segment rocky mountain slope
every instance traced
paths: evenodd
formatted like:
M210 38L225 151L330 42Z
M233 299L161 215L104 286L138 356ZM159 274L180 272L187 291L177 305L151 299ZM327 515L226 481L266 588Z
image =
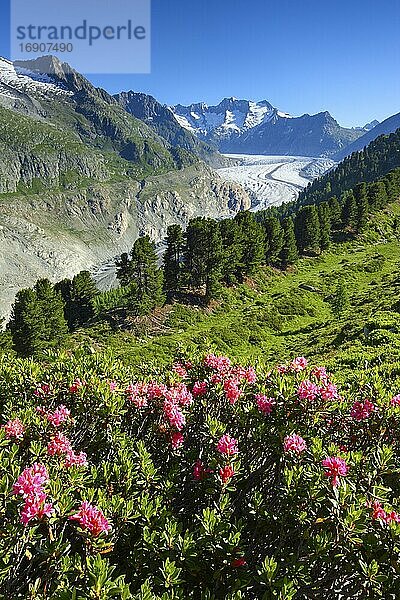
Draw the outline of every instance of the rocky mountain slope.
M128 91L115 95L114 97L120 106L131 115L144 122L169 143L173 148L183 148L192 152L214 167L219 167L226 163L221 155L216 151L215 147L211 146L199 139L191 132L179 124L172 110L168 107L159 103L156 99L149 95Z
M176 147L143 121L132 116L107 92L93 87L87 80L68 66L51 57L15 64L0 59L0 316L7 313L16 291L45 276L53 280L72 275L82 269L94 267L129 249L138 235L148 234L155 240L162 239L168 225L177 222L184 226L192 216L207 215L218 217L231 215L250 206L249 196L239 185L226 183L195 154L196 147Z
M400 112L379 123L376 125L361 137L335 155L335 160L340 161L355 152L362 150L381 135L387 135L393 133L400 128Z
M327 157L331 156L364 134L364 129L348 129L341 127L335 119L327 112L297 117L293 117L275 108L267 101L257 102L232 98L225 98L218 106L209 106L203 103L187 106L177 105L172 108L178 123L200 139L214 145L220 152L241 154L290 155L300 156Z

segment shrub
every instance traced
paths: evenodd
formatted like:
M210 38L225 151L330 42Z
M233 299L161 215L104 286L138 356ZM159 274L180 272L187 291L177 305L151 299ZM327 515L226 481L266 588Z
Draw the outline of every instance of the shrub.
M388 392L375 373L369 381L350 383L340 389L324 367L310 368L303 356L267 371L232 364L228 358L210 354L190 361L182 358L165 371L154 366L124 367L109 354L88 356L84 353L49 355L43 364L0 356L0 401L3 427L0 441L2 533L0 537L0 593L7 598L94 598L216 599L223 598L396 598L400 593L398 556L400 528L398 475L400 408L399 389Z

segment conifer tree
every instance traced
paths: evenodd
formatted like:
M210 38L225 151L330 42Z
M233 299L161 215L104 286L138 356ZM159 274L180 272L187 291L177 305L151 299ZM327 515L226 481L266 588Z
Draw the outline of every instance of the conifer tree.
M351 191L346 196L344 200L342 212L342 223L344 227L356 228L357 222L357 207L354 195Z
M242 234L238 223L232 219L224 219L218 223L220 231L223 251L222 263L222 276L225 283L230 285L235 283L239 274L242 251Z
M332 196L328 201L330 213L330 219L331 227L335 229L340 227L342 219L341 218L341 207L339 202L336 196Z
M371 184L368 187L368 203L372 210L379 210L383 208L387 204L388 200L387 193L385 185L383 181L379 181Z
M283 246L284 236L284 232L280 222L278 218L274 217L270 217L263 222L266 234L265 239L265 248L266 260L267 264L271 264L275 263L278 259Z
M164 283L164 290L169 293L179 290L182 284L182 263L184 242L182 229L180 225L173 225L168 227L167 232L167 247L163 257Z
M20 290L17 294L12 309L11 317L7 327L11 333L14 349L21 356L26 357L35 353L43 347L43 342L46 338L46 331L43 316L37 301L37 296L33 289L29 288Z
M189 222L185 235L185 244L184 263L189 285L195 288L205 286L205 295L206 299L210 299L218 294L219 286L222 276L223 260L222 241L220 229L217 223L211 219L201 218L195 218Z
M248 211L243 211L236 215L234 220L238 224L241 235L241 256L239 270L240 277L247 275L252 275L265 260L265 232L263 227L255 218L253 214Z
M356 227L357 231L362 231L366 227L368 220L368 212L369 208L368 206L367 187L365 183L361 183L356 186L354 190L354 197L356 202L357 208Z
M144 236L136 240L132 249L130 256L130 296L129 307L136 315L144 315L150 313L155 307L163 304L165 299L163 292L163 276L162 272L158 267L158 260L155 248L155 244L151 242L149 236Z
M68 331L67 325L64 315L64 308L61 296L47 279L37 280L35 287L21 290L17 295L12 310L12 314L8 326L11 333L14 347L18 354L22 356L29 356L47 348L57 346L62 340Z
M320 228L320 246L323 251L330 247L331 237L330 209L328 202L322 202L318 207L318 212Z
M284 233L284 239L282 249L280 254L280 258L284 267L292 265L296 263L298 259L298 252L294 228L294 224L292 218L288 217L283 220L282 226Z
M121 286L127 286L131 283L132 277L130 269L131 263L129 259L129 255L127 253L123 253L116 261L116 276L119 281Z
M306 206L300 209L295 218L295 234L298 247L301 252L310 252L315 253L319 251L320 247L320 228L318 214L315 204L314 205Z
M45 338L50 346L58 345L68 332L68 328L64 313L64 304L60 293L55 288L48 279L39 279L34 286L34 292L36 293L37 303L43 317Z

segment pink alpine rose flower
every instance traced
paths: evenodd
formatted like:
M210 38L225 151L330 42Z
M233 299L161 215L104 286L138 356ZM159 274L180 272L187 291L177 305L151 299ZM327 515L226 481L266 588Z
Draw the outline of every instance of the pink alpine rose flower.
M197 481L202 481L207 478L208 474L212 472L210 469L206 468L201 460L202 459L198 459L195 464L193 468L193 478Z
M65 460L64 465L67 468L71 468L75 466L80 466L85 467L88 465L87 456L85 452L76 453L72 450L71 450L67 452Z
M22 440L24 436L26 430L24 424L17 417L16 419L10 420L3 426L5 433L6 438L9 439L16 438L14 439Z
M210 368L217 371L221 373L225 373L229 370L231 366L231 362L229 358L224 356L217 356L213 354L208 354L204 359L204 364Z
M173 432L171 435L171 444L173 449L177 449L181 447L184 443L184 436L179 432Z
M292 452L296 454L300 454L306 450L307 446L305 440L300 436L296 434L291 434L293 435L286 436L284 440L284 449L285 453Z
M339 476L345 476L348 474L349 468L345 460L339 457L328 457L321 462L325 470L324 475L331 479L331 483L333 487L338 487L340 484Z
M181 431L185 425L186 421L184 415L177 404L166 399L163 404L163 409L164 415L169 422L170 425L179 431Z
M256 402L258 410L265 415L269 415L272 411L273 407L275 403L275 399L273 398L268 398L266 395L262 394L256 394L255 397Z
M312 382L308 380L304 380L299 385L297 393L300 400L314 401L319 393L319 389L317 385Z
M238 447L238 443L236 439L225 433L219 440L217 444L217 450L222 454L229 456L237 454L239 452Z
M26 527L30 521L36 518L40 520L45 516L50 517L54 514L55 511L52 504L46 502L46 493L38 496L33 496L26 499L25 504L22 510L20 519L22 524Z
M235 404L242 394L242 393L234 379L229 379L224 382L224 389L225 395L227 399L232 405Z
M354 402L351 412L351 417L358 421L361 421L366 419L378 409L370 400L367 399L362 402L358 401Z
M192 391L192 395L195 397L199 397L203 396L207 393L208 387L207 383L206 381L200 382L198 381L194 383Z
M99 536L103 532L107 534L111 528L109 521L106 518L101 510L97 507L92 505L87 501L83 501L78 512L78 513L68 518L71 520L76 520L83 529L87 529L95 537Z
M396 407L400 406L400 394L395 396L391 399L391 406Z
M226 485L235 474L235 472L231 465L225 465L224 467L219 469L219 475L223 484Z
M69 440L63 433L57 432L48 444L47 447L47 452L49 456L67 454L72 451L71 444Z
M31 498L43 494L43 486L48 483L49 479L48 471L44 465L36 463L31 467L29 467L24 470L13 485L13 491L14 495L20 495L24 498Z
M294 372L300 372L306 369L308 362L306 358L304 357L296 357L290 364L290 370Z

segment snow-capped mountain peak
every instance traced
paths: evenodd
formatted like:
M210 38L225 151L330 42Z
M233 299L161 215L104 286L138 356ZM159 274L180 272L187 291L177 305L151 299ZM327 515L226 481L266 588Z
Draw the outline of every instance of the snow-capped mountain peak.
M217 137L227 138L239 135L257 126L273 117L276 110L267 100L259 102L244 100L240 100L234 97L224 98L218 105L210 106L204 103L196 103L188 106L178 105L170 107L176 119L181 126L202 138L206 139L216 133Z
M0 97L7 101L14 100L19 100L23 95L32 93L38 95L67 96L72 93L50 76L43 73L37 72L21 66L14 64L8 60L0 57Z

